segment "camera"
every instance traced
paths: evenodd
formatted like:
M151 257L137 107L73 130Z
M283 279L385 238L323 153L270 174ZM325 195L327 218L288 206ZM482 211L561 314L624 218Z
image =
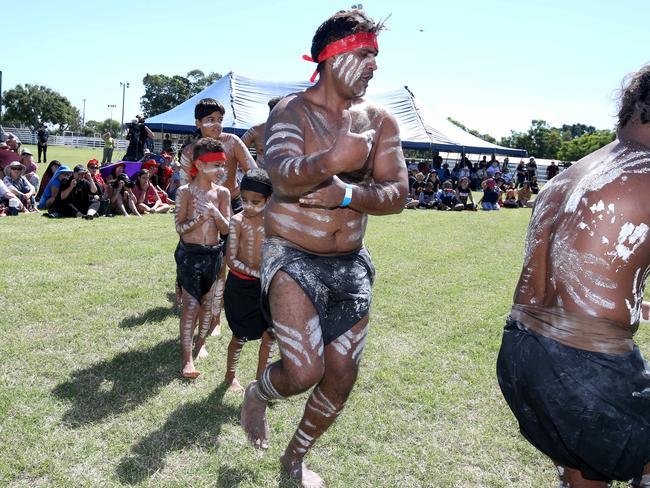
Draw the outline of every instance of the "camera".
M121 181L124 182L125 186L129 188L133 188L133 183L126 174L122 173L116 179L112 184L113 188L118 188Z

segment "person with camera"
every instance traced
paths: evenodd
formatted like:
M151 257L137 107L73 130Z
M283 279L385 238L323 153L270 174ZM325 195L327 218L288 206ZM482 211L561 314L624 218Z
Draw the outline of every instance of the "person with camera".
M140 114L129 124L126 138L129 142L126 153L124 157L124 161L139 161L144 155L145 144L148 138L152 139L155 137L153 133L149 128L145 126L145 120L144 115Z
M92 220L97 213L100 207L100 202L97 186L87 170L83 165L77 165L73 170L72 175L61 182L59 193L49 214L58 214L59 217L81 217L87 220Z
M129 216L128 209L134 215L140 217L141 215L136 206L136 199L132 191L134 183L130 179L124 171L125 169L124 164L117 164L107 178L106 185L108 200L109 198L111 212L115 215Z

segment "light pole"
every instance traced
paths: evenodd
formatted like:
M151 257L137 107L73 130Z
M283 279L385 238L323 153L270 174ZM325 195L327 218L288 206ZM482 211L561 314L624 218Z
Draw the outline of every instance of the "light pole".
M121 86L123 91L122 108L122 113L120 130L124 129L123 128L124 122L124 114L125 94L125 89L130 87L128 82L120 82L120 86Z
M85 127L85 110L86 100L84 97L83 101L83 105L82 122L82 128Z
M109 103L108 108L110 108L110 116L109 131L113 132L112 131L112 117L113 109L117 107L116 106L115 104L110 104Z

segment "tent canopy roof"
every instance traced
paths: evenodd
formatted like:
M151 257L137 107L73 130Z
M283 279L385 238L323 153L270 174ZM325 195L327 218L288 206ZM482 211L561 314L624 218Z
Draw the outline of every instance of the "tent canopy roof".
M213 98L220 101L226 109L223 125L224 131L234 133L241 136L247 129L266 120L268 116L268 101L274 97L282 97L295 92L302 91L313 85L308 82L285 82L256 80L229 72L228 74L189 99L169 111L147 119L147 125L151 130L160 132L189 133L195 131L194 107L199 100L205 98ZM506 148L483 140L465 131L424 107L418 106L411 91L406 87L382 93L369 92L365 97L386 107L397 119L403 148L446 152L491 153L522 157L526 156L526 150Z

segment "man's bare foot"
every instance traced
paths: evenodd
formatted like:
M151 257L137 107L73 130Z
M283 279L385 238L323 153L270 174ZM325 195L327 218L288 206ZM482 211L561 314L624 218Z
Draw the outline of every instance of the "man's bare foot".
M285 453L280 459L281 462L290 479L295 480L300 483L301 488L325 488L326 485L323 479L316 473L308 469L302 459L292 459Z
M225 383L229 385L228 388L229 391L235 393L239 394L244 392L244 389L236 377L235 377L231 379L227 378L225 379Z
M258 382L254 381L246 388L242 405L240 420L241 425L247 436L248 440L252 443L255 448L264 449L268 449L269 433L269 428L266 413L267 404L258 398L254 390Z

